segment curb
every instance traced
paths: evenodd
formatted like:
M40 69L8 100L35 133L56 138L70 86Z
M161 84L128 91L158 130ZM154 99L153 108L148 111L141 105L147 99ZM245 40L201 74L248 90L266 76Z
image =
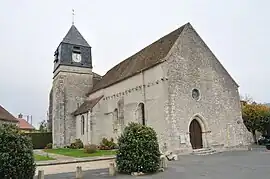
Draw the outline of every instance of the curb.
M77 160L65 161L59 161L43 162L45 163L41 162L37 162L36 165L37 166L49 166L54 165L69 164L76 163L91 162L97 161L110 160L117 158L115 157L106 157L102 158L93 158Z

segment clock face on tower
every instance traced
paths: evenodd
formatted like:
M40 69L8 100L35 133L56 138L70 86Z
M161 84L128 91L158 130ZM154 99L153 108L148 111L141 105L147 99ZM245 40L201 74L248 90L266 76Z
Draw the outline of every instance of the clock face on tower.
M75 62L81 62L81 54L77 53L72 53L72 60Z

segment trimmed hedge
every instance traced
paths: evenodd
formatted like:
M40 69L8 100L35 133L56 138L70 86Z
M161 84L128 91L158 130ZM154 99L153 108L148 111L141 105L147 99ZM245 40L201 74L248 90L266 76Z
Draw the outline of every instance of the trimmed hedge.
M3 124L0 128L0 179L33 179L35 172L36 167L34 159L33 149L32 144L29 138L25 136L20 133L18 128L14 125Z
M134 123L130 123L125 129L123 133L119 138L118 141L119 148L117 152L116 162L118 170L121 173L141 172L146 173L151 173L155 172L159 169L160 159L160 154L158 142L156 133L153 128L145 126L140 124Z
M23 133L23 135L30 137L31 140L33 144L33 148L36 149L43 149L48 145L46 144L52 143L52 133L50 132L46 132L42 133Z

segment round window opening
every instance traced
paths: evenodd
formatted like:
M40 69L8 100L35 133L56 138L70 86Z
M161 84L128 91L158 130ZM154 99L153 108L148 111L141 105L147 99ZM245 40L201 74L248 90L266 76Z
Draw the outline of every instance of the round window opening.
M193 89L192 92L192 98L196 100L199 100L200 94L198 89Z

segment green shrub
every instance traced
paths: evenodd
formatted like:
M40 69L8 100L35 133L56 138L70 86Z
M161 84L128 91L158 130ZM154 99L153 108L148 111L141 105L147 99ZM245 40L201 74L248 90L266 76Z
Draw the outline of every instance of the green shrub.
M84 147L83 144L83 142L79 139L75 139L75 142L73 143L71 143L70 148L73 149L80 149Z
M52 149L52 143L48 143L46 147L46 149Z
M52 133L50 132L39 132L37 133L23 133L22 135L30 137L33 144L33 148L36 149L44 149L47 145L48 143L52 143Z
M27 137L21 134L16 126L14 125L3 124L0 128L0 179L33 179L35 172L35 164L33 152L33 146L31 140Z
M85 145L84 148L85 153L95 153L97 150L97 146L93 144L89 144L91 145Z
M77 147L75 143L76 142L72 143L71 142L70 148L73 149L77 149Z
M115 141L113 139L112 137L109 141L107 138L103 138L100 144L99 149L102 150L109 150L116 149L117 148L117 144L113 142Z
M150 173L155 172L159 169L160 155L159 146L158 144L156 132L150 127L135 123L130 123L125 129L123 133L119 138L118 141L119 148L117 152L116 162L118 170L121 173L141 172L146 173Z

